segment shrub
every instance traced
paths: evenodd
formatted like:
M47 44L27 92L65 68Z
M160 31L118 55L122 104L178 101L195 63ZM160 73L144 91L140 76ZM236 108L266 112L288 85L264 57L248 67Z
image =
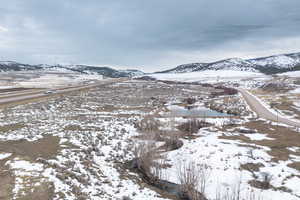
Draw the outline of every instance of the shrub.
M234 95L238 93L238 90L234 89L235 88L230 88L223 86L218 86L214 88L222 91L217 92L213 92L212 95L213 96L217 96L230 95Z
M196 99L194 98L189 97L189 98L184 99L183 102L188 104L192 104L196 103Z
M179 164L178 167L178 177L180 184L181 190L183 195L183 199L198 200L206 200L205 196L204 195L207 182L209 177L209 173L208 168L206 165L201 165L197 166L192 162L188 164ZM200 189L200 193L198 190L196 189Z
M200 130L198 129L209 126L209 123L195 119L191 119L186 122L182 124L177 127L178 129L189 134L190 135L194 134L192 133L196 133Z
M183 142L180 140L179 140L178 136L174 136L176 137L173 137L166 139L165 140L166 143L165 144L167 151L172 151L178 149L183 146Z
M149 132L154 132L159 130L160 123L152 117L149 117L149 116L135 123L135 129L136 127L138 131Z
M154 143L146 142L148 143L142 143L135 147L134 152L135 160L136 162L135 167L141 172L149 179L156 179L155 174L156 174L160 173L156 170L154 175L153 172L153 167L157 170L157 166L155 162L155 159L159 157L159 155L156 147Z

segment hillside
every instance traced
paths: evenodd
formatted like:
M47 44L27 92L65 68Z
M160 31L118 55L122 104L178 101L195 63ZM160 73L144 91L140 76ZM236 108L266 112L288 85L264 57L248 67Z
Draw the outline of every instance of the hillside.
M197 63L183 64L178 66L174 68L163 71L155 72L158 73L181 73L194 72L208 70L228 70L237 71L256 72L260 72L266 74L274 74L300 70L300 53L295 53L291 54L287 54L277 55L252 59L231 58L210 63ZM45 65L47 64L34 65L24 64L12 61L0 61L0 72L15 71L42 70L48 70L50 69L56 71L70 71L79 72L85 74L90 74L103 75L107 77L117 78L121 77L125 77L140 76L146 74L139 70L132 69L126 70L117 70L110 67L102 67L86 65Z
M129 77L138 75L142 75L145 73L144 72L137 70L118 70L108 67L103 67L84 65L45 65L47 64L34 65L24 64L12 61L0 61L0 72L20 71L39 70L51 70L61 72L67 71L70 72L70 71L77 72L85 74L91 74L102 75L108 77L114 78L125 77Z
M300 53L295 53L293 54L285 54L266 57L251 59L246 60L238 58L233 58L219 61L211 63L195 63L180 65L172 69L167 70L156 73L182 73L199 71L210 70L229 70L242 71L257 72L261 72L265 74L273 74L300 70Z

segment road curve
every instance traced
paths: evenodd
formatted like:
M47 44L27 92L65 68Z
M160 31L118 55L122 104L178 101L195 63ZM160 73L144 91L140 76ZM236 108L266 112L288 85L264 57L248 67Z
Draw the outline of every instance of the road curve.
M276 122L278 122L283 123L287 125L296 127L300 127L300 121L292 120L284 117L278 114L272 112L262 104L260 100L255 96L246 90L241 88L238 89L238 90L242 95L246 101L247 103L254 112L256 112L259 117Z

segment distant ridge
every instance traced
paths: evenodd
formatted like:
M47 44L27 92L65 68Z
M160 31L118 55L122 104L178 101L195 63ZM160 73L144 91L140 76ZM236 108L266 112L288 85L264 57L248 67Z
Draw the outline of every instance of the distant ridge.
M232 58L210 63L193 63L180 65L174 68L168 70L156 72L154 73L181 73L201 71L208 70L232 70L239 71L260 72L266 74L274 74L300 70L300 53L292 53L290 54L284 54L258 58L252 59L248 59ZM139 70L132 69L124 70L117 70L110 67L101 67L89 65L50 65L44 64L34 65L24 64L13 61L0 61L0 72L17 71L42 70L55 70L60 72L64 71L69 72L71 71L79 73L88 74L96 74L114 78L140 76L145 75L145 73Z
M258 58L252 59L248 59L232 58L210 63L198 63L184 64L168 70L157 72L155 73L182 73L199 71L210 70L232 70L241 71L260 72L266 74L273 74L286 72L291 71L296 71L300 70L300 53L293 53L291 54L284 54Z
M118 70L108 67L101 67L85 65L45 65L47 64L34 65L24 64L12 61L0 61L0 72L20 71L39 70L52 70L62 72L74 72L86 74L96 74L114 78L135 76L144 74L144 72L137 70Z

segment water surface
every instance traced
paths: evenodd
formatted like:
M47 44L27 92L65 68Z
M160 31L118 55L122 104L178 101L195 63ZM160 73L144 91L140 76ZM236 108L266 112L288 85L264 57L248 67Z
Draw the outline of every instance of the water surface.
M208 108L202 107L184 107L176 105L172 105L167 107L169 111L168 113L167 111L167 116L174 117L204 117L202 118L209 117L222 117L231 116L230 114L218 112L219 111L212 110Z

